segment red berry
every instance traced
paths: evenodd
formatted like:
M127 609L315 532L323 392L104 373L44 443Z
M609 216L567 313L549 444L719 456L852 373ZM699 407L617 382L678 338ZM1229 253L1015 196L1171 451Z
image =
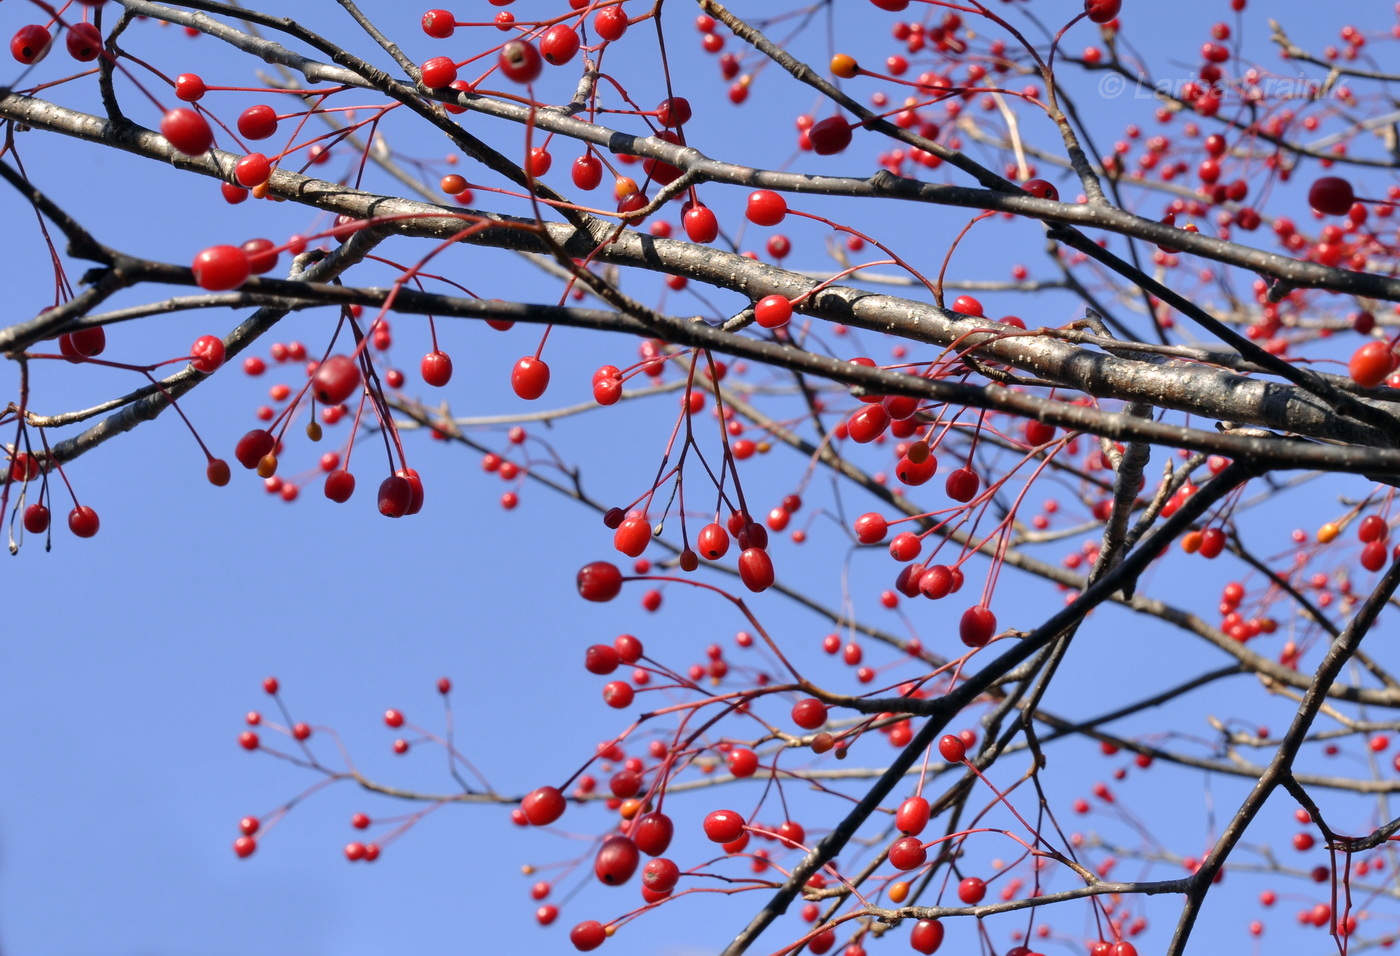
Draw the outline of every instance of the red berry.
M50 510L41 503L27 505L23 517L23 525L26 531L32 534L41 534L48 529L50 522Z
M432 89L446 88L457 79L457 67L451 58L446 56L432 57L420 66L420 75L423 86Z
M715 810L708 814L703 821L703 829L707 838L713 842L723 844L731 843L738 839L744 831L745 822L742 816L733 810Z
M939 742L939 753L947 763L962 763L966 758L966 745L962 739L955 735L949 734L943 736Z
M601 882L611 886L624 885L635 872L639 862L639 852L635 843L627 836L615 835L605 839L595 858L595 874Z
M729 533L719 523L711 523L702 528L697 538L697 546L701 555L708 560L717 560L723 557L727 552L730 545Z
M225 291L237 288L247 279L251 271L248 257L239 247L228 245L217 245L205 249L198 254L191 265L197 284L202 288L212 291Z
M897 869L904 871L915 869L923 865L927 857L927 852L920 839L916 836L904 836L894 841L888 851L889 862Z
M275 111L269 106L262 103L246 108L237 118L237 127L241 135L247 139L254 140L262 140L272 136L276 133L278 125L278 119Z
M267 182L271 173L271 163L265 154L255 152L245 155L235 165L235 178L239 184L247 188L251 189Z
M345 503L353 494L356 482L354 475L344 470L334 470L327 475L324 485L324 493L327 498L337 503Z
M450 381L453 371L451 358L443 351L433 351L423 357L420 367L421 375L426 383L435 387L445 386Z
M982 303L977 299L971 296L964 295L956 298L952 307L952 311L957 312L976 317L983 317L985 313Z
M1047 181L1040 179L1034 179L1026 182L1021 186L1024 191L1035 197L1057 201L1059 197L1057 188Z
M568 63L577 53L580 47L580 39L576 31L567 24L558 23L546 31L540 42L540 53L547 62L556 66Z
M920 796L911 796L902 802L896 814L896 825L900 831L908 835L917 835L923 831L930 819L930 806L927 800Z
M20 28L11 39L10 48L13 58L19 63L29 65L42 60L48 53L52 43L52 35L46 27L40 24L30 24Z
M603 689L603 697L608 706L618 709L624 709L632 704L634 697L634 691L630 684L623 681L614 681L605 685Z
M643 815L636 819L630 832L631 837L641 851L649 856L658 857L665 853L671 843L674 832L674 824L670 817L663 813L654 811Z
M630 557L638 557L644 552L652 537L652 527L647 519L639 517L634 517L623 520L616 530L614 536L614 548Z
M101 55L103 48L103 40L99 31L92 23L81 21L69 26L65 39L69 55L81 62L89 62Z
M563 794L555 787L547 786L536 789L526 796L522 801L521 807L529 824L536 826L545 826L553 823L562 816L566 808L566 804Z
M747 218L759 226L775 226L783 220L787 212L787 205L782 196L770 190L758 190L749 196L746 209Z
M278 255L275 244L271 240L264 238L255 238L244 242L240 247L248 260L250 273L255 275L262 274L272 270L277 265Z
M910 946L918 952L926 955L935 953L942 944L944 936L944 929L941 923L935 919L924 919L917 922L911 932L910 939Z
M1379 386L1395 369L1395 355L1388 342L1381 340L1372 340L1360 347L1353 355L1349 363L1349 372L1354 381L1360 386L1369 388Z
M570 931L570 941L578 951L590 951L601 946L607 936L605 928L598 921L590 920L579 924Z
M1121 7L1121 0L1084 0L1084 11L1088 18L1093 22L1102 24L1107 23L1119 15Z
M577 585L580 595L587 600L597 602L608 602L620 593L622 582L622 575L618 568L611 563L599 561L584 566L579 572L577 578Z
M673 889L678 881L680 874L679 868L673 861L663 858L650 860L643 869L642 876L642 881L645 887L657 893L665 893Z
M413 495L412 487L407 479L396 474L384 479L378 489L377 506L380 513L386 517L397 518L405 516L411 507Z
M1377 572L1383 569L1388 561L1389 551L1386 541L1373 541L1366 544L1363 549L1359 560L1362 567L1371 572Z
M877 513L872 512L864 514L857 519L854 525L854 530L858 540L863 544L874 544L883 540L888 530L888 523L882 516Z
M246 858L250 856L255 852L257 844L253 837L245 835L237 838L233 844L233 848L236 855L240 858Z
M984 881L976 877L967 877L960 882L957 892L960 900L969 905L976 905L985 897L986 885Z
M813 125L807 133L813 151L818 155L832 155L844 151L850 144L853 137L852 128L845 119L839 116L834 116L822 120Z
M574 161L571 171L571 177L576 187L582 190L590 191L600 186L603 168L600 161L592 155L584 155Z
M956 501L963 502L971 501L977 494L980 487L980 477L974 472L966 468L960 468L950 473L946 481L945 489L948 496Z
M522 40L513 40L503 46L499 55L498 63L503 74L508 78L518 83L527 84L533 82L539 75L542 69L543 61L538 50L529 42Z
M312 377L312 392L316 399L324 405L333 406L345 402L360 385L361 375L359 366L355 360L348 355L338 354L329 357L318 366Z
M549 385L550 373L548 365L536 357L528 356L519 359L513 369L511 376L512 389L521 399L534 400L543 395Z
M588 647L585 654L585 667L591 674L604 675L612 673L618 667L620 659L616 650L612 646L599 644Z
M753 775L757 769L758 759L755 752L747 748L734 748L725 757L732 774L737 778L746 778Z
M180 99L187 102L195 102L202 98L208 90L199 74L183 73L177 76L175 86L175 95Z
M628 26L628 18L626 13L620 5L605 7L596 14L594 21L594 30L603 41L614 41L621 38Z
M70 529L74 535L83 538L91 538L97 534L100 524L98 516L94 509L89 506L78 505L69 512L68 521Z
M738 561L738 568L742 582L751 592L761 592L772 586L775 576L771 559L764 549L757 547L749 547L742 552Z
M883 434L890 422L890 417L882 404L866 404L851 415L846 424L849 436L855 442L864 444L872 442Z
M421 22L424 33L435 38L444 39L452 36L455 30L455 19L450 11L442 9L431 9L424 13Z
M815 698L807 698L797 702L792 708L791 717L794 723L800 727L811 730L822 726L826 721L826 706L819 700Z
M1204 558L1212 559L1218 556L1223 550L1226 541L1224 533L1220 528L1207 528L1201 535L1199 552Z
M996 630L996 618L992 611L983 604L968 609L961 619L959 629L960 640L968 647L980 648L989 642Z
M790 302L785 296L774 294L762 298L755 306L755 320L762 328L773 329L787 325L794 311Z
M195 340L191 348L191 365L197 370L206 374L210 374L217 370L224 363L226 351L223 341L219 337L212 335L204 335Z
M1355 202L1355 196L1351 184L1345 179L1330 176L1320 178L1311 185L1308 196L1309 205L1315 210L1323 214L1340 216L1348 213Z
M244 731L239 736L238 741L240 746L244 749L250 751L256 750L259 745L259 739L257 734L251 731Z
M656 112L658 121L663 127L672 128L682 126L692 118L693 112L690 102L685 97L673 97L662 101L658 106Z
M165 113L160 124L160 133L179 151L190 156L200 156L209 150L213 143L213 134L208 123L199 113L187 108L176 108Z
M683 212L682 221L685 231L692 242L701 243L710 243L718 236L718 219L708 206L687 204L688 208Z
M1388 527L1384 519L1377 515L1367 515L1358 525L1358 538L1363 542L1383 541L1388 535Z

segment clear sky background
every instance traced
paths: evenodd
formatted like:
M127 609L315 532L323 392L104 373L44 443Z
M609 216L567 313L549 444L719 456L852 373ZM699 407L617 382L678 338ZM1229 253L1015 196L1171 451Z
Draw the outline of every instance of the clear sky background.
M744 622L726 603L672 587L659 614L643 612L635 586L612 606L583 604L574 591L576 568L613 552L598 518L559 495L482 472L477 454L410 436L410 462L424 475L427 503L421 516L388 522L373 511L373 457L363 457L357 496L343 507L322 498L317 477L293 506L272 498L245 472L223 490L204 483L202 455L177 418L169 413L75 462L68 470L81 500L101 512L102 533L82 542L62 529L63 495L51 554L34 538L4 566L0 672L0 947L5 953L135 956L509 952L568 953L567 928L585 918L608 919L636 905L636 885L613 891L575 876L551 900L581 887L549 931L535 926L522 863L545 865L586 851L603 810L569 811L582 841L512 827L507 806L446 807L415 827L370 866L342 859L355 811L386 818L406 807L341 783L298 805L244 862L229 850L242 815L265 816L317 778L236 744L246 711L274 712L259 683L275 673L294 717L316 727L311 746L338 767L331 727L368 777L399 786L451 793L441 751L425 744L398 758L380 715L393 706L430 731L443 727L437 677L452 677L460 748L504 794L562 781L628 718L602 705L599 679L582 670L583 648L629 630L670 665L684 669L713 641L741 661L731 639ZM33 132L16 138L33 177L109 242L131 252L184 263L202 246L265 234L277 239L317 225L305 208L254 203L225 208L210 181L159 173L150 163ZM714 154L776 167L791 151L793 100L761 75L749 105L734 111L681 6L667 31L678 90L707 105L692 133ZM600 501L623 503L643 490L673 418L674 397L582 415L545 434ZM1107 609L1095 618L1051 704L1093 703L1085 715L1133 698L1136 670L1187 675L1204 666L1186 641ZM456 414L505 414L523 409L506 385L511 362L534 349L538 331L441 322L438 331L458 370L445 395ZM716 953L760 903L753 895L684 900L622 931L604 953ZM1227 3L1159 5L1127 0L1129 38L1165 71L1184 68ZM231 366L182 404L216 452L227 455L278 377L249 378ZM50 295L46 260L24 206L3 194L7 322L27 317ZM1233 812L1242 783L1175 776L1124 783L1144 809L1179 800L1173 823L1202 840L1212 814ZM251 76L212 41L138 24L124 43L171 74L199 69L210 83L249 83ZM546 404L586 401L589 373L602 362L631 363L635 343L561 332L545 354L556 374ZM136 361L182 354L195 335L232 328L228 316L186 314L110 329L108 357ZM1038 227L995 224L970 238L951 271L967 278L1004 278L1021 258L1040 271ZM451 252L442 266L481 294L548 302L555 293L506 254ZM130 388L132 376L36 363L33 408L47 414ZM779 575L830 595L846 541L829 521L817 520L806 550L778 544ZM1295 36L1334 38L1343 15L1362 6L1252 2L1247 21L1253 49L1266 41L1266 14L1294 27ZM930 209L930 222L891 221L884 209L840 211L938 257L965 215ZM1262 884L1232 873L1237 904L1208 907L1197 950L1245 952L1242 918ZM417 31L421 9L373 1L362 5L417 58L472 49L470 33L443 45ZM863 2L841 0L844 49L887 52L888 17ZM1148 583L1207 609L1223 579L1177 559ZM783 641L813 652L826 625L767 596L756 604ZM676 799L677 859L699 859L698 820L717 798ZM887 562L857 562L861 613L897 632L901 621L874 603ZM988 314L1018 311L1033 325L1068 321L1068 300L989 300ZM1114 767L1083 745L1057 748L1056 760L1084 760L1083 776L1058 795L1062 807ZM353 37L335 5L288 2L276 10L335 36ZM397 319L394 359L411 377L428 339L418 320ZM778 501L801 470L789 460L772 476L756 465L744 473L759 501ZM325 341L327 313L291 317L264 341ZM955 609L921 604L914 624L927 640L942 633ZM819 238L798 242L789 266L829 269ZM1148 907L1160 916L1140 952L1165 945L1176 903ZM1007 576L1025 606L1059 600L1046 586ZM315 451L298 439L284 458L287 475L315 469ZM1314 491L1291 494L1288 518L1300 522L1327 503ZM443 141L395 139L394 148L424 160L442 154ZM869 150L853 150L826 168L863 175L872 170ZM16 2L0 7L0 35L28 21L35 8ZM1272 915L1273 945L1290 933L1299 898ZM137 120L154 127L158 117L128 86L123 94ZM1133 104L1084 96L1084 107L1115 117ZM973 952L971 926L951 925L949 950ZM799 932L792 916L763 942L765 953ZM733 213L743 192L714 188L710 202ZM810 62L822 64L822 30L802 39ZM1248 719L1283 725L1291 704ZM757 783L719 801L751 806ZM92 93L54 92L62 101L90 107ZM385 244L386 256L415 256L412 243ZM701 310L695 299L671 296L672 311ZM1290 807L1270 807L1286 840ZM497 504L508 489L522 497L513 513ZM251 99L228 93L227 120ZM1326 948L1321 932L1306 929L1305 947ZM1 380L12 397L15 370L6 362ZM818 485L809 494L831 506L830 488ZM853 495L843 505L857 514L870 506ZM556 170L576 154L559 143ZM1071 49L1095 38L1083 24ZM548 8L521 0L517 16ZM30 77L62 76L60 62ZM817 660L814 675L844 672ZM499 429L481 439L504 449ZM650 53L626 69L650 69ZM530 461L547 457L532 438Z

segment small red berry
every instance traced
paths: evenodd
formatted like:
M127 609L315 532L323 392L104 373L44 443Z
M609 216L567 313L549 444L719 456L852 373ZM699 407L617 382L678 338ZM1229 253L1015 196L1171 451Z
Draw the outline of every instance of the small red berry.
M378 490L377 503L378 509L383 516L394 518L403 517L409 513L413 498L413 487L407 479L398 475L393 475L383 480Z
M65 39L69 55L81 62L89 62L101 55L103 48L103 39L97 28L91 22L81 21L69 26Z
M451 58L446 56L432 57L420 66L420 75L423 86L432 89L446 88L457 79L457 67Z
M453 371L451 358L443 351L433 351L424 356L420 366L421 375L426 383L435 387L445 386L450 381Z
M212 335L205 335L198 338L191 347L191 365L197 370L206 374L210 374L217 370L224 362L226 353L224 343L219 337Z
M348 355L338 354L329 357L318 365L312 377L312 390L316 399L324 405L333 406L346 401L361 384L361 375L358 363Z
M771 559L764 549L757 547L749 547L741 553L738 562L738 568L742 582L750 591L761 592L772 586L775 576Z
M27 506L24 512L23 519L24 528L31 534L41 534L48 529L50 522L50 510L42 504L36 503Z
M904 836L894 841L888 851L888 857L891 864L897 869L905 871L915 869L923 865L927 858L927 852L920 839L916 836Z
M1101 24L1107 23L1119 15L1121 8L1121 0L1084 0L1084 11L1088 18L1093 22Z
M196 256L191 267L198 285L208 291L225 291L237 288L247 279L251 271L248 257L240 247L228 245L216 245L203 250Z
M622 582L622 575L618 568L611 563L599 561L584 566L579 572L577 578L577 585L580 595L587 600L597 602L608 602L620 593Z
M556 66L565 64L572 60L580 49L581 41L576 31L569 25L559 22L546 31L540 42L540 52L546 62Z
M161 134L179 151L190 156L200 156L209 150L213 143L213 134L208 123L199 113L187 108L176 108L165 113L161 122Z
M936 952L940 947L944 938L944 929L941 923L936 919L924 919L917 922L911 932L910 939L910 945L914 950L927 956Z
M511 378L512 389L521 399L534 400L543 395L549 385L550 373L549 366L537 357L525 356L518 360L512 371Z
M252 140L260 140L269 138L276 133L278 125L278 118L276 112L269 106L262 103L246 108L237 118L237 127L240 133L244 138Z
M733 810L715 810L708 814L703 821L703 829L707 838L713 842L723 844L731 843L738 839L744 831L745 822L742 816Z
M71 532L80 538L90 538L97 534L100 524L98 516L94 509L89 506L78 505L69 512L68 522Z
M529 42L522 40L513 40L503 46L499 55L498 64L503 74L508 78L518 83L527 84L533 82L539 75L542 69L543 61L539 51Z
M577 925L570 931L570 941L578 951L590 951L601 946L607 937L605 928L598 922L594 920L588 920Z
M33 64L43 59L50 50L52 43L52 35L46 27L40 24L29 24L20 28L11 39L10 48L13 58L21 64Z
M826 706L819 700L815 698L807 698L797 702L793 707L791 713L792 720L797 726L811 730L821 727L826 721Z
M521 808L530 824L536 826L546 826L558 820L563 814L566 808L566 803L563 795L556 787L546 786L534 790L522 800Z
M1355 196L1350 182L1341 177L1321 177L1311 185L1308 196L1309 205L1318 212L1329 215L1347 215L1355 202Z
M760 190L751 194L747 202L746 213L748 219L758 225L767 226L775 226L783 220L787 212L787 205L782 196L770 190Z
M960 638L966 646L979 648L988 643L996 630L996 618L992 611L983 604L967 609L960 622L959 631Z
M450 11L442 9L430 9L423 14L421 22L422 28L426 35L439 39L451 38L455 30L455 19Z

